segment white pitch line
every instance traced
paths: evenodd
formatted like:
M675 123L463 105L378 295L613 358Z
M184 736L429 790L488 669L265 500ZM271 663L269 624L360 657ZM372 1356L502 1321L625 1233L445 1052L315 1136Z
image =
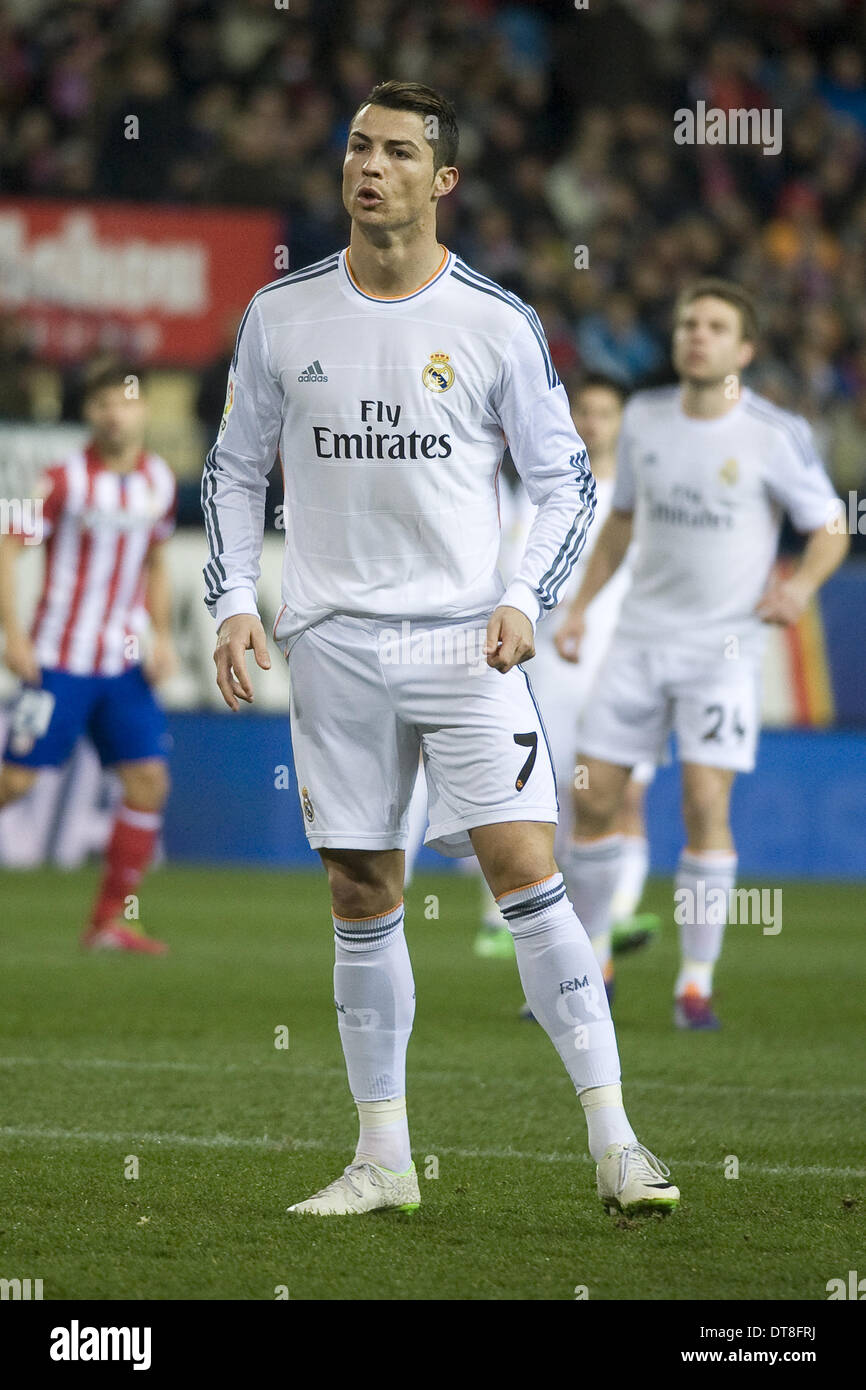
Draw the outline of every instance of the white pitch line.
M166 1071L223 1074L247 1072L277 1073L279 1063L202 1063L174 1060L84 1058L0 1057L0 1067L52 1066L67 1069L94 1069L144 1071ZM816 1088L761 1087L712 1083L711 1093L735 1096L748 1095L792 1100L801 1099L853 1098L866 1099L866 1087L838 1087L829 1085ZM484 1088L493 1088L497 1085L523 1085L522 1079L508 1076L485 1076L475 1072L417 1070L411 1071L411 1077L418 1080L443 1083L476 1084ZM685 1095L696 1094L707 1095L709 1082L677 1083L660 1078L650 1079L626 1078L623 1084L627 1090L660 1090ZM345 1068L315 1064L296 1064L291 1062L290 1067L292 1074L345 1076ZM552 1075L533 1079L533 1085L565 1084L566 1078Z
M833 1097L866 1099L866 1087L837 1087L829 1085L813 1088L791 1088L780 1086L762 1088L748 1085L720 1084L709 1081L690 1083L669 1082L663 1079L635 1079L626 1077L623 1084L627 1089L662 1089L684 1094L700 1093L705 1096L709 1094L744 1095L742 1094L785 1099L809 1099Z
M0 1139L22 1139L43 1142L71 1142L128 1146L146 1144L210 1149L235 1148L259 1150L288 1151L296 1149L318 1151L343 1147L340 1141L309 1139L234 1136L225 1134L195 1136L171 1132L124 1131L120 1132L86 1131L20 1126L0 1126ZM486 1149L445 1146L432 1143L426 1147L428 1153L471 1160L518 1161L548 1164L589 1165L593 1162L588 1154L543 1153L518 1150L510 1147ZM741 1176L823 1177L866 1178L866 1168L749 1164L744 1161L741 1165ZM724 1169L724 1160L678 1159L670 1158L671 1165L678 1168ZM415 1152L420 1153L426 1146L415 1144Z
M221 1064L200 1063L171 1060L162 1060L83 1058L1 1057L0 1067L50 1066L67 1069L110 1069L140 1071L158 1071L207 1072L223 1073L241 1070L259 1069L260 1064L253 1063L248 1065L227 1063Z

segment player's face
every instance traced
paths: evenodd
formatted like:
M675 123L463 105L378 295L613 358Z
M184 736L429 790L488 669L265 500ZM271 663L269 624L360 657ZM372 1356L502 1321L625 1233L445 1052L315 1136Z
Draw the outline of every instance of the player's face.
M417 223L434 212L436 199L451 186L450 174L456 182L456 170L433 170L433 148L424 136L424 118L418 113L368 105L359 110L351 127L343 169L343 203L353 221L371 231L378 229L389 232Z
M740 315L735 306L713 296L704 296L685 306L678 316L673 335L673 359L675 368L681 379L696 385L715 385L740 372L752 360L753 346L743 339Z
M574 426L586 445L591 459L594 453L608 453L615 448L621 422L622 410L619 395L602 385L583 388L577 396L573 413Z
M115 453L141 444L144 438L146 411L143 401L139 398L128 398L126 386L106 386L89 397L84 409L84 417L90 427L97 447L109 452Z

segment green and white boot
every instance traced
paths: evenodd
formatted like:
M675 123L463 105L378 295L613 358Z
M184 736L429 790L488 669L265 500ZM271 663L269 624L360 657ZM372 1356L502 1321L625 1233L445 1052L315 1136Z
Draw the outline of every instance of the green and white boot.
M420 1192L414 1162L403 1174L397 1174L370 1161L350 1163L338 1178L310 1198L289 1207L286 1212L322 1216L358 1214L379 1210L393 1210L404 1213L414 1212L420 1204Z
M609 1146L597 1168L597 1188L599 1197L608 1214L639 1215L659 1211L666 1214L676 1209L680 1199L679 1189L669 1181L670 1171L660 1160L641 1144L636 1142L628 1145L616 1144Z

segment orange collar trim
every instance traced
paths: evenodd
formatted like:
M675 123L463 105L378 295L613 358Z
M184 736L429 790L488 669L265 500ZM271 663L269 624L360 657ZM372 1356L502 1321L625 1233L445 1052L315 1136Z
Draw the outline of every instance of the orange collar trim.
M448 248L444 247L441 243L436 243L443 248L443 257L436 269L424 282L405 294L397 296L385 296L373 295L363 289L352 272L348 247L345 254L345 261L347 272L353 284L361 294L370 299L391 302L409 298L418 293L435 279L443 269L447 261L449 254Z

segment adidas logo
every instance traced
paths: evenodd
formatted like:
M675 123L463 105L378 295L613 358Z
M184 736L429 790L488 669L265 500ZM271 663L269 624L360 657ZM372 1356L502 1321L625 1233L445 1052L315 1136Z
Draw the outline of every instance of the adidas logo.
M328 382L328 377L323 372L323 368L317 359L300 374L297 379L299 383L322 382Z

